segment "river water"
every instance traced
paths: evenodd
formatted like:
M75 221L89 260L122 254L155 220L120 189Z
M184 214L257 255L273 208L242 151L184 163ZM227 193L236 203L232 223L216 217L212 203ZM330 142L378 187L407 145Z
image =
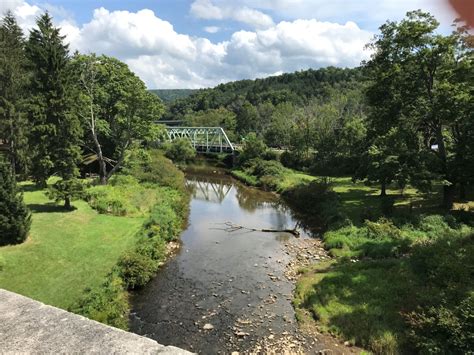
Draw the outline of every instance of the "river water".
M285 233L271 233L251 231L244 229L229 231L226 222L250 228L265 229L293 229L297 223L289 209L281 204L275 195L246 187L222 173L215 172L211 174L188 174L187 183L192 191L189 225L181 236L182 246L178 254L171 259L145 288L134 294L132 298L133 310L131 318L132 331L154 339L162 344L178 346L191 351L208 354L217 353L244 352L249 351L265 338L297 333L297 326L291 302L293 284L285 278L284 271L290 257L284 246L293 235ZM304 232L302 238L308 237Z

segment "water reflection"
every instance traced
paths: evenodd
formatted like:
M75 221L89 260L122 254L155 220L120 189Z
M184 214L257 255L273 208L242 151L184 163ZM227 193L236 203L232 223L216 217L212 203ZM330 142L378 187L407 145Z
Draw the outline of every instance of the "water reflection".
M187 187L191 193L194 200L219 205L229 213L231 218L239 209L253 215L264 212L269 224L275 229L282 229L295 228L296 221L291 210L279 199L277 195L259 190L255 188L250 188L244 185L225 174L221 172L212 173L206 172L197 173L194 171L187 174ZM288 236L287 234L281 234L281 241L285 241ZM305 229L301 224L297 227Z

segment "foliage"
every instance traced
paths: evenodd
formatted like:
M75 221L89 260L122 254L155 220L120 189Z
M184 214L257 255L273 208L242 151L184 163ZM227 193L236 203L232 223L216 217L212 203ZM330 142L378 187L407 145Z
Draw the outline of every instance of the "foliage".
M151 149L144 153L139 151L132 152L125 166L127 172L137 178L141 182L156 184L160 186L171 188L178 191L184 191L185 181L184 174L174 166L172 162L164 156L162 151L155 149Z
M234 141L236 137L235 135L236 125L236 115L232 112L225 108L221 107L216 109L211 109L204 111L200 111L186 114L184 118L186 126L197 127L201 126L208 127L222 127L225 131L228 137L232 141Z
M346 217L340 210L340 200L337 194L332 188L331 181L327 178L322 178L298 185L284 191L282 196L288 204L300 213L307 215L311 225L319 225L325 228L345 223ZM312 212L308 216L308 211Z
M47 194L49 198L57 203L64 200L64 207L67 209L72 209L71 201L79 199L84 197L84 186L83 182L78 179L71 179L67 180L60 180L55 183L49 187Z
M130 70L126 64L114 58L105 56L85 55L76 54L73 58L70 71L75 80L78 98L75 108L84 120L85 129L87 133L85 140L87 147L94 152L98 160L101 183L105 184L110 177L122 167L127 155L128 151L136 140L155 141L161 133L161 126L154 124L164 110L160 99L155 95L147 91L144 83ZM106 164L111 164L112 168L108 169Z
M21 243L27 238L31 224L31 214L30 212L24 203L23 196L18 190L10 165L0 160L0 245L13 244Z
M139 184L138 180L133 176L117 175L110 180L110 185L98 185L88 188L86 192L86 198L91 207L97 210L99 213L110 214L117 216L143 216L148 214L151 208L159 199L160 189L155 186L148 186L144 184Z
M196 152L191 143L188 139L184 138L180 138L170 142L164 143L162 147L165 152L166 157L176 162L188 162L194 159L196 155Z
M405 19L399 22L388 22L380 27L380 33L369 46L374 51L371 59L366 65L367 72L372 80L367 92L367 98L371 109L368 119L369 141L372 146L368 153L369 167L367 173L370 179L378 179L383 186L387 181L396 180L404 184L409 180L415 185L425 185L436 178L444 181L443 205L448 209L452 207L456 184L459 179L456 175L467 175L458 173L466 167L458 165L470 150L465 134L469 134L473 115L468 113L472 108L472 102L466 99L472 92L473 76L465 74L472 69L472 46L466 46L468 35L463 29L449 36L442 36L435 32L439 24L430 14L419 11L408 12Z
M263 139L259 138L255 133L250 133L243 139L243 148L241 153L239 156L239 164L242 165L246 162L253 159L258 158L262 158L268 149L263 140Z
M156 95L165 103L171 103L179 99L187 98L188 97L195 92L196 92L196 90L190 89L155 89L153 90L148 90L152 93Z
M125 254L119 259L118 266L121 278L124 282L125 289L135 289L143 286L147 284L153 275L157 268L157 263L149 257L140 253L134 252L130 252Z
M106 280L100 287L94 288L86 288L83 295L78 302L69 308L69 311L76 313L105 324L122 329L128 329L129 304L127 294L123 287L123 280L113 273L107 276Z

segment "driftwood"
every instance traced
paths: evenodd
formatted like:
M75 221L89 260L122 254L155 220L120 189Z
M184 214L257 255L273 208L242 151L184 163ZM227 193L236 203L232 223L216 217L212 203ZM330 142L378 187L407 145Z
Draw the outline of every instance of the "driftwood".
M259 232L280 233L287 233L291 234L296 237L300 237L300 232L298 229L298 224L296 224L294 229L263 229L251 228L235 224L231 222L224 222L226 223L221 223L226 227L222 228L213 228L223 230L230 233L238 231L247 231L251 232L255 231Z

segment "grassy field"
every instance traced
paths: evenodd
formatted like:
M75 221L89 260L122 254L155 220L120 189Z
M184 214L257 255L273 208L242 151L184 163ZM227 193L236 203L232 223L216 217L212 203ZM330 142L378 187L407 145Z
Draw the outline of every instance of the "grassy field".
M76 210L66 211L50 202L42 190L36 190L32 184L26 184L24 194L25 202L33 212L32 225L28 240L21 245L0 247L0 287L41 301L45 303L63 308L67 308L78 299L85 288L99 286L115 264L121 254L135 244L136 233L144 222L144 218L117 217L108 215L99 214L83 201L72 202Z

